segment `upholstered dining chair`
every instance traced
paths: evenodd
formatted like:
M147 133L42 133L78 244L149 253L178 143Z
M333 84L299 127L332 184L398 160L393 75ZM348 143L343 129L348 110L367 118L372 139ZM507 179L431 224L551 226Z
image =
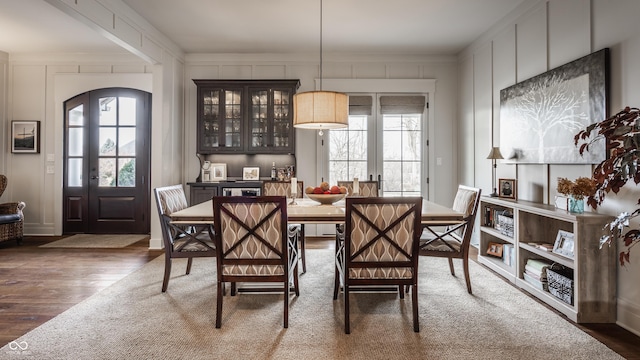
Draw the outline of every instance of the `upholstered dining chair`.
M190 273L192 262L194 257L215 257L216 253L212 237L213 227L208 225L172 222L170 215L174 212L181 210L189 206L188 205L182 184L155 188L154 191L160 220L165 256L165 267L162 288L162 292L166 292L170 278L172 261L173 258L188 258L187 262L186 275Z
M427 223L423 223L423 232L420 238L420 246L419 255L424 256L443 257L448 259L451 274L455 277L453 259L461 259L468 293L472 295L472 290L470 281L468 261L471 238L482 189L459 185L453 204L452 208L457 211L464 213L464 218L460 221L453 222L445 227L443 231L434 230L434 228Z
M379 186L378 181L370 180L368 181L359 181L358 191L359 189L358 195L362 197L379 197ZM353 181L338 181L338 186L345 186L347 189L347 193L349 196L353 195Z
M266 196L280 196L291 197L291 182L274 180L263 181L261 195ZM289 229L292 230L298 231L299 235L300 256L302 264L302 273L306 273L306 250L305 229L304 224L289 224ZM297 189L296 198L302 198L304 193L304 183L301 181L297 181Z
M298 255L297 232L289 232L287 224L287 207L286 198L282 196L238 197L225 197L215 196L213 200L214 228L214 237L217 253L217 286L216 329L221 327L224 286L224 282L232 282L232 290L236 282L281 282L283 286L274 290L281 290L284 294L284 328L288 328L288 314L290 289L292 284L296 296L299 296L298 277Z
M16 240L17 244L21 244L23 237L23 228L24 218L23 211L26 205L24 202L8 202L0 204L0 242L7 241ZM8 181L6 176L0 173L0 196L3 194L7 186Z
M421 219L422 197L384 197L373 198L347 197L345 223L343 238L338 240L336 246L336 266L337 270L334 285L334 301L338 298L339 290L342 286L344 297L344 319L345 333L350 334L349 305L349 295L352 287L373 286L398 286L400 297L403 297L402 287L412 287L413 330L419 333L418 306L418 243L421 232Z

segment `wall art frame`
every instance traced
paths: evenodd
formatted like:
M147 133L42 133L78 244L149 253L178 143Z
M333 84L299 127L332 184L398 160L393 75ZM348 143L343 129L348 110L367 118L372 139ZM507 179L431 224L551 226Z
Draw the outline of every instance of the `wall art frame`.
M11 122L11 153L40 153L40 121L15 120Z
M579 155L579 150L574 144L574 136L582 129L591 124L604 119L608 116L610 58L608 47L501 90L500 95L500 144L505 158L504 163L569 164L598 164L606 158L606 145L604 140L590 146L590 151L583 156Z
M243 167L243 171L242 172L244 181L255 181L259 180L260 168L256 166L256 167L251 166L253 167Z

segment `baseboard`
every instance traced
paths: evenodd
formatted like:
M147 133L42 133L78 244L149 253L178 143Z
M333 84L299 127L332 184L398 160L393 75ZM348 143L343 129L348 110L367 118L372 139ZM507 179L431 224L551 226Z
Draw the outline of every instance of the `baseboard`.
M616 324L625 329L633 333L638 336L640 336L640 307L636 304L631 303L623 299L617 298L617 319Z
M150 238L149 243L149 249L152 250L159 250L163 249L163 245L162 240L161 238Z

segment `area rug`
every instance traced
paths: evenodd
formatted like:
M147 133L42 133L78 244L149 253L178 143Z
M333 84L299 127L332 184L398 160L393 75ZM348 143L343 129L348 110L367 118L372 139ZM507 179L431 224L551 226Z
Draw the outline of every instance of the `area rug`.
M144 234L76 234L71 236L39 246L45 248L123 248L143 239L149 236Z
M474 294L467 294L463 277L451 277L446 259L420 258L419 301L420 333L413 333L410 295L401 300L395 293L356 293L351 299L351 335L345 335L343 325L344 301L332 299L334 269L332 250L307 250L307 273L300 276L300 296L291 301L289 328L283 329L283 304L281 295L243 293L224 297L222 329L215 329L215 259L195 258L191 274L185 276L186 261L174 261L172 276L166 293L162 293L163 257L155 259L137 271L0 349L0 358L16 359L349 359L622 359L617 354L558 315L475 263L469 265ZM457 271L463 272L457 263Z

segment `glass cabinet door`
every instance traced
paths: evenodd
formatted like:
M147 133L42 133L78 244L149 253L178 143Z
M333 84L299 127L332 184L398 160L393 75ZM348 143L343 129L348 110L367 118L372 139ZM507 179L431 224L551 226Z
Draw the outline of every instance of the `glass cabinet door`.
M251 103L249 116L250 120L249 143L249 150L259 152L293 152L292 104L293 90L273 88L268 89L264 88L249 88L249 95Z
M202 88L198 97L199 105L200 120L198 123L198 152L203 154L228 151L232 152L242 150L243 143L242 142L242 89Z

